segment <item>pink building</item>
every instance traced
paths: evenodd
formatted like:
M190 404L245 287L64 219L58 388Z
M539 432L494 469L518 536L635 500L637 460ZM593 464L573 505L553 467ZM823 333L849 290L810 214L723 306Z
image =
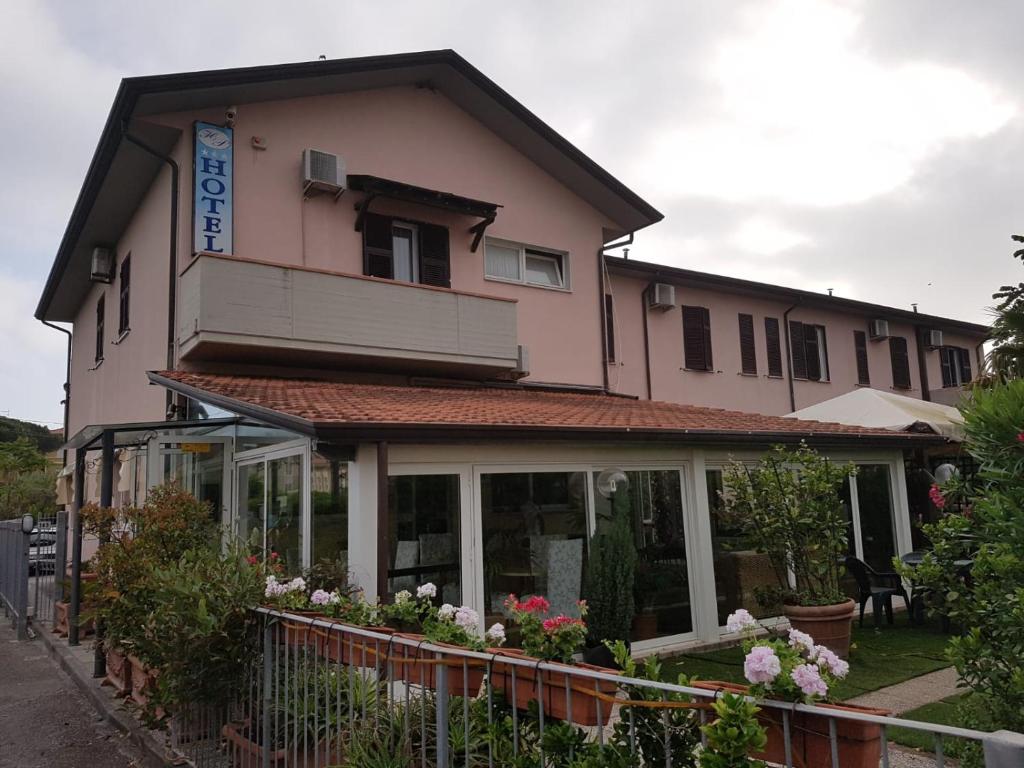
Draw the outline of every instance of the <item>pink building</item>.
M936 438L781 418L790 411L858 387L855 333L886 319L885 340L864 343L871 387L897 386L889 367L895 363L914 397L935 397L952 354L917 344L924 331L943 330L942 349L956 347L957 382L966 381L983 327L610 257L604 251L662 215L452 51L436 52L128 79L119 91L36 312L39 319L73 324L68 431L76 465L76 502L133 503L155 484L176 479L211 504L226 532L280 553L293 571L326 557L346 556L355 577L373 595L433 580L447 601L473 605L489 621L507 593L545 593L556 607L570 611L581 594L589 537L611 513L597 479L609 468L625 472L639 558L637 642L640 649L716 640L728 611L752 603L764 559L716 522L722 467L731 458L754 461L769 445L802 441L864 467L848 491L852 553L879 563L912 548L903 451L937 443Z

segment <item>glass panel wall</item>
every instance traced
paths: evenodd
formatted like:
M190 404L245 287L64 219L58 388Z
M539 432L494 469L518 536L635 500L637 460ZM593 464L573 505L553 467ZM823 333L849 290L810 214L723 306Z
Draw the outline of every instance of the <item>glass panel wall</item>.
M208 503L215 522L222 522L223 507L225 495L224 476L225 444L220 442L207 442L200 439L196 442L159 442L160 467L156 470L160 473L154 481L160 483L175 483L184 490L188 491L200 501Z
M526 595L544 595L550 601L552 612L579 616L576 601L580 600L587 539L587 484L584 472L539 472L535 473L494 473L481 475L481 498L485 611L487 624L502 619L504 601L509 594Z
M312 522L311 526L312 564L324 561L348 560L348 503L349 469L348 462L313 452L312 456L311 481Z
M626 514L631 522L637 554L637 563L634 585L635 613L631 635L633 641L693 632L681 482L679 470L627 471L628 490L616 492L611 499L595 493L595 514L598 533L611 524L616 514ZM600 473L594 472L595 486Z
M239 465L237 472L237 512L235 522L235 537L253 552L262 552L265 544L264 533L265 507L265 463Z
M269 460L267 464L267 499L266 503L267 549L279 555L288 574L297 574L303 569L302 532L303 455L293 454L281 458Z
M456 474L393 476L389 478L389 514L391 551L388 589L391 594L401 590L412 590L426 582L434 583L443 602L459 605L462 601L460 555L460 476Z

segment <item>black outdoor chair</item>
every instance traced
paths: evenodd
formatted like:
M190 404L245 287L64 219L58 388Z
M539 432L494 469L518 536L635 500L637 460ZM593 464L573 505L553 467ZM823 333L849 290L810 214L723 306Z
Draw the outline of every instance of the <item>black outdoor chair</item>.
M845 559L846 567L857 583L859 593L858 598L860 609L860 626L863 627L866 602L871 599L875 625L879 627L881 613L884 608L888 624L893 624L893 614L892 599L893 595L901 596L909 613L911 609L911 602L903 585L901 577L896 572L879 572L858 558L850 556Z

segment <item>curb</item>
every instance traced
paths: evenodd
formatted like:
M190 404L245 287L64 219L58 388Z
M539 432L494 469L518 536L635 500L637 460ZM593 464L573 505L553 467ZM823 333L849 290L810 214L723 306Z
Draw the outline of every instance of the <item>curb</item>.
M90 702L98 714L128 738L143 751L144 763L148 768L161 768L180 764L168 756L167 749L156 731L147 728L119 706L119 701L102 688L99 680L86 674L68 646L62 641L55 641L46 625L37 626L33 630L33 634L42 641L50 656Z

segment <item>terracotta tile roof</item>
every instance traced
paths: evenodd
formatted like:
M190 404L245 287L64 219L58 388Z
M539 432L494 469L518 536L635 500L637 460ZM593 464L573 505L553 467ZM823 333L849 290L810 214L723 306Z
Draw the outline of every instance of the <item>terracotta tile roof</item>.
M506 431L544 431L646 435L774 436L783 439L836 439L864 444L929 441L929 437L851 426L599 394L549 391L517 387L483 387L401 386L285 378L237 376L176 371L150 372L151 381L220 407L284 426L305 426L307 432L360 427L437 429L454 431L475 428L498 436Z

